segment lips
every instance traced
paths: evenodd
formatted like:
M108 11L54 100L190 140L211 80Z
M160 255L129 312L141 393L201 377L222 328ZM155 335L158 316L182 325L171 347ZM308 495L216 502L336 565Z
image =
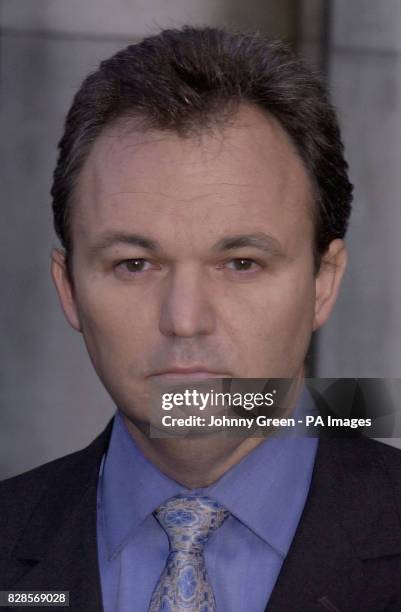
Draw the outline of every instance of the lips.
M151 378L155 378L167 380L184 379L192 379L199 380L211 378L224 378L229 376L225 373L212 371L200 366L191 367L173 368L156 372L150 375Z

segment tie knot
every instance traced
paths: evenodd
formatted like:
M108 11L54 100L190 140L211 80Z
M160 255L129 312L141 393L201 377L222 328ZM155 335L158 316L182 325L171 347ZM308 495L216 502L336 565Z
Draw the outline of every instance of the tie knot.
M204 545L212 533L221 526L230 513L217 502L206 496L178 495L168 500L157 508L154 515L166 532L170 543L170 551L182 551L198 553L202 551Z

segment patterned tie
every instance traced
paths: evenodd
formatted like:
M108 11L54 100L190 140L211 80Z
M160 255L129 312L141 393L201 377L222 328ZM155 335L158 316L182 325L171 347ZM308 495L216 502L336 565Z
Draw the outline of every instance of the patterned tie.
M177 495L158 507L154 515L166 532L169 539L170 549L166 564L151 599L149 612L216 612L216 605L212 589L207 579L203 550L204 545L214 531L221 526L230 513L219 504L206 496Z

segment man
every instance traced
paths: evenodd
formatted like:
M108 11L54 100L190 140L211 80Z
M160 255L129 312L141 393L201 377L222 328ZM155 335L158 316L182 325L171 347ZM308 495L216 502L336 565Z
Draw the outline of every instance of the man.
M297 382L293 410L306 410L312 400L302 383L311 334L327 320L334 305L346 264L344 237L350 212L351 190L336 119L320 81L278 43L223 30L187 28L165 32L118 52L84 81L67 116L52 192L55 227L63 247L52 252L52 274L65 316L72 327L82 334L95 369L116 404L117 414L105 431L86 449L0 484L1 519L0 588L15 591L68 591L72 610L110 610L289 611L401 610L400 464L400 451L367 439L356 440L205 435L150 436L150 399L152 387L179 382L189 386L212 378L289 378Z

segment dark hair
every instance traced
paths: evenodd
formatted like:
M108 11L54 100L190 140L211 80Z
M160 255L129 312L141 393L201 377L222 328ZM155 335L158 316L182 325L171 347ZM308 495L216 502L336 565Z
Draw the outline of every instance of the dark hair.
M242 103L253 104L278 120L292 140L311 178L315 195L315 235L314 248L316 271L330 242L345 235L351 209L352 186L349 181L337 119L321 79L316 75L281 42L268 40L260 34L241 33L215 28L195 28L186 26L178 30L165 30L136 44L130 45L101 63L98 69L87 77L76 94L66 119L64 133L59 143L59 155L51 191L55 230L66 252L67 264L71 277L70 260L72 245L70 226L72 198L77 179L94 142L103 130L117 119L127 116L138 118L142 129L170 130L184 136L225 120Z

